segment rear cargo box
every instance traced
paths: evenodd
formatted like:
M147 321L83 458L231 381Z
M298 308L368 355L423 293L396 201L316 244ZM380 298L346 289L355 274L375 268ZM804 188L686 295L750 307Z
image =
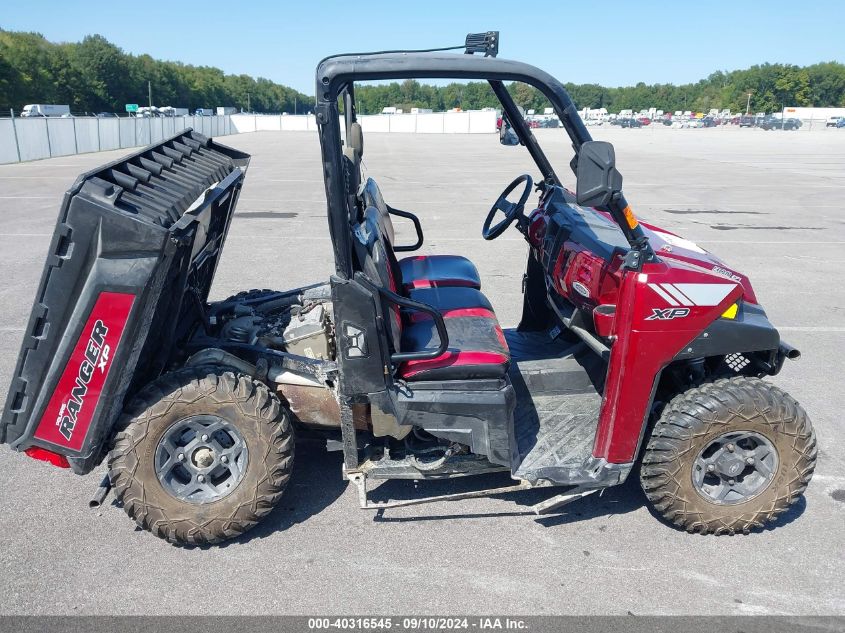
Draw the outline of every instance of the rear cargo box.
M76 472L87 472L100 460L101 449L123 407L124 399L159 374L180 341L199 323L250 156L217 144L201 135L188 130L163 142L79 177L64 199L0 423L0 440L19 450L37 446L67 457Z

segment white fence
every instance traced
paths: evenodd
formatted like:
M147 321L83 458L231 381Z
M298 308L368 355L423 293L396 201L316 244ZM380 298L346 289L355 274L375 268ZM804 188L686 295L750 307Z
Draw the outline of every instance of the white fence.
M371 115L359 115L358 119L364 132L403 133L495 133L497 114L493 111L473 111L471 112L449 112L417 114ZM314 115L253 115L237 114L231 116L232 124L235 131L239 133L261 131L310 131L318 129Z
M121 117L117 118L78 117L72 118L0 118L0 164L20 162L76 154L142 146L158 142L189 127L205 135L214 137L240 133L262 131L317 131L316 121L314 115L255 115L238 114L223 116L199 116L148 118ZM496 133L496 113L491 111L358 116L364 132L401 133Z
M229 116L187 116L183 117L145 118L124 117L118 118L79 117L69 118L12 118L0 119L0 164L35 160L82 153L138 147L158 142L189 127L208 136L220 136L236 133Z

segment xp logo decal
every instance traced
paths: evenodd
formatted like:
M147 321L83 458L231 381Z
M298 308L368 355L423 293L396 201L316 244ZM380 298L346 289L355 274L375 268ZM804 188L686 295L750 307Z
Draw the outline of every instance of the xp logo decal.
M656 308L652 308L652 315L646 318L645 320L669 320L677 318L682 318L688 316L690 312L689 308L679 308L668 308L662 309Z

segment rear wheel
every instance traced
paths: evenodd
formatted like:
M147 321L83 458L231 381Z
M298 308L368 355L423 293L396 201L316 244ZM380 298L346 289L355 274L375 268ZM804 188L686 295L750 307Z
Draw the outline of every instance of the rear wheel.
M271 511L281 497L290 477L294 445L290 422L277 397L263 384L248 376L219 367L191 367L163 376L143 389L127 408L109 458L109 470L116 497L127 513L143 528L166 540L181 544L217 543L243 534Z
M799 499L811 479L816 459L816 442L811 423L801 406L785 392L759 379L738 377L721 380L692 389L678 396L667 406L656 425L644 453L640 472L641 484L650 503L665 518L677 526L692 532L724 534L745 533L775 519Z

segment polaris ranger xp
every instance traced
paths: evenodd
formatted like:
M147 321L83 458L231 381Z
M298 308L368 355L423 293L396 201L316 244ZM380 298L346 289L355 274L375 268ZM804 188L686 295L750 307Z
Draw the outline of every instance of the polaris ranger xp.
M816 459L815 432L798 402L762 378L779 373L786 359L798 356L768 320L747 278L690 241L637 220L624 195L612 145L592 140L562 84L536 67L497 58L498 33L469 35L463 52L428 51L338 55L322 60L316 71L316 108L335 272L328 280L288 291L250 290L216 303L207 299L250 157L189 130L80 177L65 196L3 414L0 440L33 457L86 474L107 458L109 472L93 502L99 503L112 487L117 500L140 526L176 544L215 543L241 535L274 509L289 482L297 436L321 437L343 453L343 476L356 486L361 508L373 509L548 486L550 498L534 507L541 514L636 475L651 505L668 521L691 532L730 534L759 528L794 504L810 482ZM516 329L502 329L472 261L460 255L403 255L421 248L425 237L418 217L386 203L374 178L362 178L363 136L355 105L355 82L408 78L486 80L502 105L501 143L525 147L536 166L536 173L518 175L493 202L480 233L492 241L512 227L528 241L522 317ZM565 167L550 163L504 83L521 81L543 92L572 141L573 191L566 187ZM374 503L367 492L372 480L448 478L508 470L514 485L449 495ZM397 244L394 221L415 229L414 244Z

